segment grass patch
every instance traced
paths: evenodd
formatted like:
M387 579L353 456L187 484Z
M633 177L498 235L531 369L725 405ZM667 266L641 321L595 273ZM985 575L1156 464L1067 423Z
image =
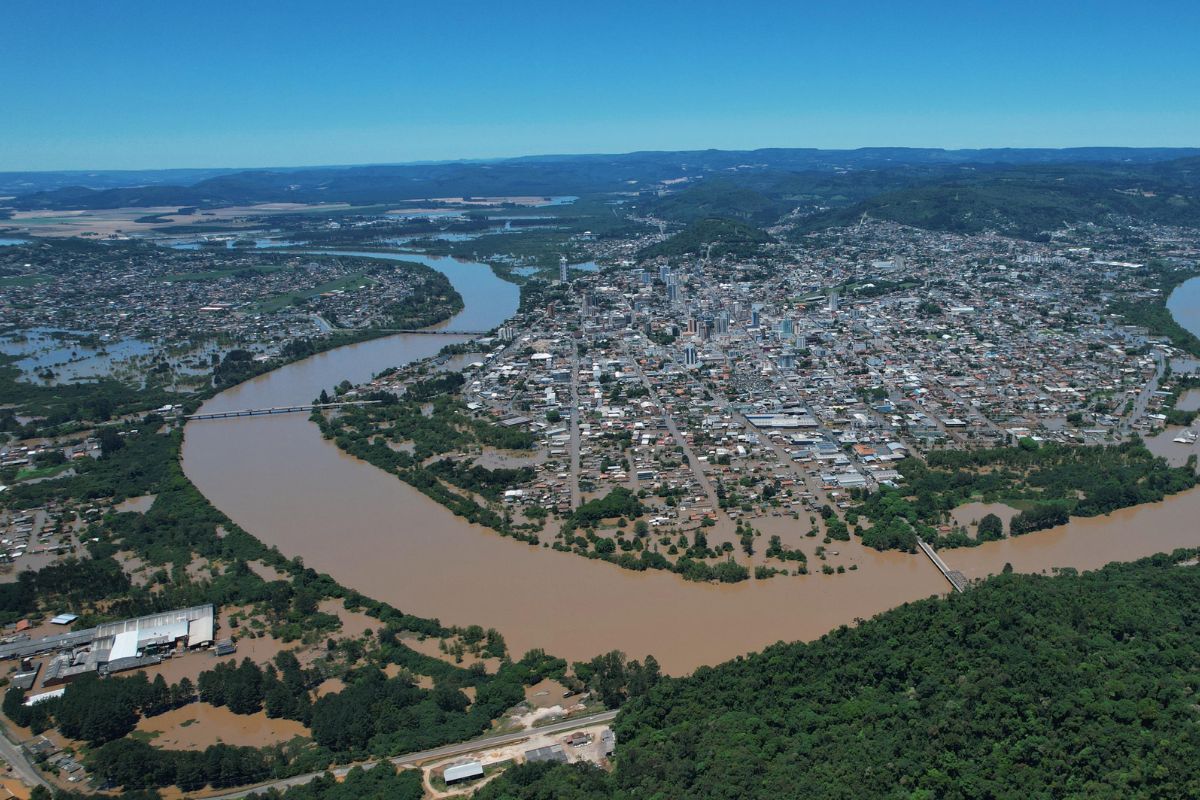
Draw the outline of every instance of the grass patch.
M0 277L0 288L11 287L24 287L31 286L50 281L52 277L45 275L39 274L29 275L4 277Z
M69 462L37 468L26 468L18 471L14 481L22 481L34 479L51 477L72 468L73 464Z
M252 306L251 310L263 313L271 313L277 311L298 300L305 300L327 292L344 291L357 288L362 285L371 286L375 284L370 279L366 278L364 273L359 272L343 278L325 283L306 290L286 293L268 298Z

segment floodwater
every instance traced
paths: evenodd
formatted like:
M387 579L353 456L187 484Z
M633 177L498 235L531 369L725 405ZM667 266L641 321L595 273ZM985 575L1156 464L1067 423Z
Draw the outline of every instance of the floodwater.
M152 352L154 347L147 342L131 338L108 340L93 346L82 344L77 338L85 335L74 331L61 331L41 327L22 330L17 334L0 337L0 353L20 357L14 364L22 370L22 380L37 381L37 374L48 369L55 373L49 383L54 384L95 378L117 372L119 366Z
M1181 395L1174 407L1180 411L1195 411L1200 410L1200 389L1189 389Z
M231 250L236 249L240 250L259 249L282 248L302 246L303 242L266 238L254 238L254 248L246 247L235 247L235 238L226 236L212 241L223 241L226 249ZM178 250L200 250L205 248L204 240L189 239L172 241L166 246ZM210 245L210 249L221 249Z
M152 741L156 747L175 750L200 750L219 742L234 746L247 746L260 747L287 741L297 736L307 737L309 732L302 723L284 719L269 719L263 711L250 715L238 715L223 707L215 707L205 703L193 703L153 717L142 718L137 725L137 731L157 732Z
M1193 278L1174 288L1166 303L1168 309L1179 324L1194 334L1200 337L1200 278Z
M1160 552L1169 552L1177 548L1200 546L1200 527L1195 524L1200 515L1200 491L1193 489L1160 502L1116 511L1106 516L1073 519L1068 525L986 544L979 547L942 551L942 558L969 578L980 578L1000 572L1007 562L1018 572L1045 572L1057 567L1071 567L1083 570L1097 568L1114 561L1126 561Z
M912 600L946 592L949 586L924 556L863 550L854 556L859 569L839 575L784 576L723 586L689 583L671 574L631 571L507 539L481 527L469 525L388 474L347 455L322 438L303 414L190 422L184 446L184 470L212 502L255 536L346 584L409 612L461 625L474 623L501 630L514 654L536 646L573 661L617 648L638 659L652 652L669 673L679 674L784 640L809 639ZM1006 562L1021 571L1041 571L1060 566L1088 568L1200 543L1200 493L1193 491L1153 505L1071 523L1058 529L945 553L952 567L974 578L1001 571ZM358 382L389 366L432 355L455 336L400 335L338 349L279 369L223 393L204 405L206 411L303 403L344 378ZM389 257L425 263L446 273L465 299L466 309L442 327L473 330L491 329L515 311L517 287L499 280L483 265L405 253Z
M971 535L975 536L977 523L986 515L993 514L1000 518L1006 531L1011 518L1017 514L1017 510L1003 503L991 503L973 502L958 506L952 512L952 517L956 523L963 527L968 528Z

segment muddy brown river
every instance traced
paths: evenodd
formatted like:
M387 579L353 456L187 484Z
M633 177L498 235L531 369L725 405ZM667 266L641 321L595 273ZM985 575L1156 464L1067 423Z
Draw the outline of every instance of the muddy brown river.
M190 422L185 430L184 471L216 506L261 540L352 587L417 615L436 617L449 624L477 624L501 630L515 655L535 646L575 661L615 648L639 658L652 652L668 673L679 674L784 640L809 639L912 600L948 591L947 583L923 555L873 552L852 543L835 543L852 552L858 570L839 575L785 576L724 586L689 583L669 573L635 572L507 539L461 520L390 475L339 451L301 414ZM999 571L1007 561L1020 571L1042 571L1054 567L1092 568L1183 546L1200 546L1200 493L1194 491L1160 503L976 548L942 553L951 566L974 578ZM342 348L293 364L226 391L205 404L204 411L302 404L343 379L360 381L385 368L433 354L454 337L401 335ZM394 258L419 261L445 272L466 300L465 310L443 327L478 331L496 326L517 309L517 287L500 280L484 265L404 254Z

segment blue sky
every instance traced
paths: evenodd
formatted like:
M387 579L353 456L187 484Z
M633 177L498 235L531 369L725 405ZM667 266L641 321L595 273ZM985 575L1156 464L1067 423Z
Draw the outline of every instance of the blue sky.
M267 1L2 0L0 15L0 170L337 164L650 149L901 146L1200 146L1200 2L869 1L824 3L684 0L672 2L445 2Z

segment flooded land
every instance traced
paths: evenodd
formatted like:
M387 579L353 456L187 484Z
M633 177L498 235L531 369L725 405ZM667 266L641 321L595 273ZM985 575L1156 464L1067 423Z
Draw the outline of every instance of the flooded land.
M157 746L169 749L200 750L218 741L232 746L249 746L258 747L287 741L298 736L308 736L308 731L302 723L291 720L267 718L265 711L250 715L238 715L223 707L217 707L204 703L193 703L153 717L145 717L139 721L137 729Z
M839 575L809 575L722 585L690 583L665 572L636 572L523 543L467 523L392 476L337 450L303 414L190 422L184 449L184 470L211 501L259 539L352 587L414 614L437 617L447 624L478 624L502 631L514 653L536 646L570 659L583 659L616 647L637 658L652 652L668 672L678 674L783 640L808 639L906 602L947 591L949 586L925 556L866 549L856 542L837 542L858 569ZM1019 571L1040 572L1056 567L1090 568L1200 543L1200 491L1192 491L1152 505L1124 510L1022 537L942 553L952 567L975 579L1000 571L1007 562ZM205 405L205 412L303 403L344 378L356 383L383 369L434 354L454 336L398 335L331 351L285 367L226 391ZM449 330L484 330L499 324L516 309L517 288L496 278L485 265L405 255L445 272L465 299L466 309L444 325ZM956 514L966 524L995 509L978 506Z

